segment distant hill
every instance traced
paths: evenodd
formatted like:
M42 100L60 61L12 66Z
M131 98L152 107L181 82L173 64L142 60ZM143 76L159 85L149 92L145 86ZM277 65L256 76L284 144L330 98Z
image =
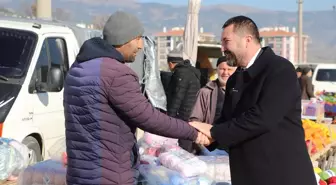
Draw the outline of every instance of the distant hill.
M169 28L177 26L185 26L187 7L156 3L138 3L133 0L52 0L54 9L58 8L70 14L69 18L73 21L82 22L92 22L93 16L108 15L117 10L123 10L138 15L145 25L147 34L151 34L160 31L165 27ZM203 27L205 32L212 32L219 36L222 24L230 17L241 14L248 16L255 20L259 27L274 26L286 26L293 27L297 25L297 12L275 11L265 10L253 7L230 4L220 4L213 6L202 6L200 13L199 25ZM308 54L309 62L332 62L336 61L336 12L331 11L310 11L304 12L304 32L311 37L311 42L308 47ZM27 8L32 4L33 0L0 0L0 6L24 14Z

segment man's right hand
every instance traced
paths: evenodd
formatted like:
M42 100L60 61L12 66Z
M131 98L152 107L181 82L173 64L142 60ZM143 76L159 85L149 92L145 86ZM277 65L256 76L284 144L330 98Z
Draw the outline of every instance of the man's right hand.
M198 144L206 146L209 146L213 141L213 140L207 137L207 136L200 132L198 132L198 136L195 142Z
M208 138L212 139L211 133L210 131L212 127L212 125L205 123L194 121L188 123L195 128L200 132L207 136Z

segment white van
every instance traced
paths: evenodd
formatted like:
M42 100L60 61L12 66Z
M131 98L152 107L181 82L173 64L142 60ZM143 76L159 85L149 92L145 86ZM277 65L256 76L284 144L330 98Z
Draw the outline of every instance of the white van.
M47 150L61 137L64 137L65 133L63 106L63 80L68 70L79 51L79 46L87 39L94 36L100 36L101 32L97 31L84 29L60 23L30 19L18 19L7 17L0 17L0 125L0 137L12 138L26 144L30 150L30 162L33 163L49 158Z
M336 92L336 64L318 64L315 69L312 78L312 82L314 86L314 93L316 93L320 91L335 92Z

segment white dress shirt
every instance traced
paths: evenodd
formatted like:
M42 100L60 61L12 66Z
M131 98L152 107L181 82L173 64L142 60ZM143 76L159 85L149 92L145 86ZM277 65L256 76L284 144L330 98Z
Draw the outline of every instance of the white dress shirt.
M252 66L256 59L258 55L261 50L261 48L260 48L251 59L248 64L245 68L246 69L247 69L251 66Z

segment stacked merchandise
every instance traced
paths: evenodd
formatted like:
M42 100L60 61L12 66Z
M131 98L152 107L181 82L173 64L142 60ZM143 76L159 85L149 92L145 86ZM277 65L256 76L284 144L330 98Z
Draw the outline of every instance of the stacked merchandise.
M231 184L231 180L229 165L229 160L227 156L196 156L186 151L179 147L176 140L154 135L149 133L145 133L144 138L139 141L141 158L140 173L142 177L141 184L152 185L195 185L210 185L218 183L229 185Z
M312 100L302 100L302 116L305 117L309 117L316 118L316 120L320 119L321 121L324 117L325 111L325 103L324 101Z
M17 180L19 173L27 167L29 163L29 151L27 147L23 144L22 144L15 140L6 138L0 138L0 183L2 182L9 181L13 181Z
M60 161L50 160L45 160L47 161L40 162L26 168L20 175L19 179L17 183L19 185L52 185L66 185L66 168Z
M49 184L56 185L66 185L66 173L67 159L66 152L65 138L61 138L54 144L48 152L51 159L46 161L40 162L28 167L20 174L19 179L17 183L19 185L45 185Z
M228 184L232 183L231 182L231 176L229 166L229 157L227 156L198 156L200 157L198 158L207 163L207 169L205 175L209 177L215 181L216 182L225 182Z
M325 110L326 116L336 116L336 93L331 92L321 91L322 92L318 92L316 95L325 102Z
M317 185L336 185L336 168L332 168L328 170L324 171L323 172L320 168L316 168L314 169L317 182Z
M302 120L303 126L305 133L305 138L307 146L309 150L310 155L313 155L321 151L331 144L332 143L336 141L336 133L332 130L329 128L328 124L322 124L315 122L311 120L305 119L306 120Z

